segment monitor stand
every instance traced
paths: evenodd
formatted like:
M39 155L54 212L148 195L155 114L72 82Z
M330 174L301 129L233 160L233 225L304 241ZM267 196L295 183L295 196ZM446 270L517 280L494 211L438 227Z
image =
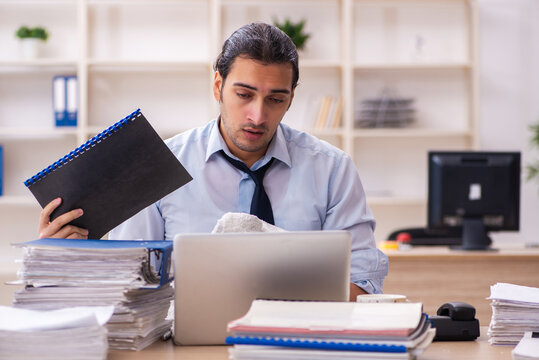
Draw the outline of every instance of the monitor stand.
M452 246L451 249L456 250L465 250L498 251L495 249L491 248L490 245L492 242L490 238L486 233L484 224L482 218L475 218L463 218L462 227L462 244L459 246Z

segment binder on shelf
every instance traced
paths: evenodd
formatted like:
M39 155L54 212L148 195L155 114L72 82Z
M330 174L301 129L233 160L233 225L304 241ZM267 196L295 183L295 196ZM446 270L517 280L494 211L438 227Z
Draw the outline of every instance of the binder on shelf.
M77 92L78 84L77 77L72 75L68 76L61 75L53 77L53 105L55 122L56 126L77 126L78 104L78 90Z
M78 81L76 76L70 76L66 78L66 91L67 97L66 102L67 120L64 126L76 126L78 118Z
M99 239L109 231L141 210L189 182L192 178L138 109L44 169L24 182L43 208L57 197L62 198L62 203L51 215L51 220L68 211L79 208L83 209L84 214L71 222L72 225L88 229L90 239Z
M125 259L142 249L140 252L145 254L146 260L141 263L140 274L132 273L133 281L143 282L141 288L159 288L171 282L173 279L171 272L171 257L173 245L172 241L149 240L144 241L136 240L102 240L68 239L45 238L36 240L13 244L18 247L45 248L54 248L62 250L71 250L75 253L84 254L91 252L102 251L107 253L109 257L103 257L101 261L113 261L115 251L119 258ZM98 267L90 270L86 264L83 268L74 267L75 263L70 264L72 271L66 272L65 277L77 277L77 271L83 272L85 281L91 281L92 276L101 281L99 277L99 271L103 271L107 272L111 271L111 267L104 269ZM159 260L158 269L154 270L154 266L152 256ZM54 257L58 260L61 260L61 255ZM58 282L61 278L57 275Z

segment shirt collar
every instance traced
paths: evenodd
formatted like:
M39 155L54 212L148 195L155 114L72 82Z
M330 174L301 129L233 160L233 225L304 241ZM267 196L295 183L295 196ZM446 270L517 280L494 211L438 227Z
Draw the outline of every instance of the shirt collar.
M269 161L272 157L286 164L287 166L291 167L291 161L281 124L279 125L273 138L263 159L263 163ZM207 162L213 154L222 150L228 155L234 158L236 158L229 150L219 130L219 125L220 117L213 121L206 153L205 161Z

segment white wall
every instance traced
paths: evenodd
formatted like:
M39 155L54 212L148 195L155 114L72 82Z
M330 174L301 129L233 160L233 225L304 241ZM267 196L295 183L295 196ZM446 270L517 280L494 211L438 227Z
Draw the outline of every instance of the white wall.
M531 148L530 143L531 133L528 129L529 124L539 121L539 0L479 0L480 25L479 34L479 70L480 98L479 102L480 120L480 147L486 150L518 150L522 152L521 213L520 233L493 233L494 242L519 241L539 245L539 182L526 182L525 165L534 159L539 159L539 150Z

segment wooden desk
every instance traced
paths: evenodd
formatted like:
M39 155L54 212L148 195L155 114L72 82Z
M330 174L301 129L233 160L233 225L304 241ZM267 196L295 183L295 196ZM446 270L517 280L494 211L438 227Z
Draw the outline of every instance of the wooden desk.
M495 252L457 251L450 250L446 247L417 247L407 251L398 251L386 252L389 258L389 273L384 284L384 292L390 294L404 294L412 301L421 301L424 305L424 311L434 316L439 306L446 302L453 301L463 301L469 303L475 307L481 325L489 325L491 317L490 301L485 299L490 295L490 286L498 282L504 282L535 287L539 287L539 248L526 248L522 247L504 247Z
M486 327L481 327L482 336L477 341L455 342L433 342L423 354L419 356L418 360L446 360L450 359L461 360L510 360L513 346L496 346L488 344L486 334ZM109 351L108 360L148 360L152 359L167 360L223 360L228 359L228 346L174 346L171 341L166 342L158 342L139 352L125 351Z

